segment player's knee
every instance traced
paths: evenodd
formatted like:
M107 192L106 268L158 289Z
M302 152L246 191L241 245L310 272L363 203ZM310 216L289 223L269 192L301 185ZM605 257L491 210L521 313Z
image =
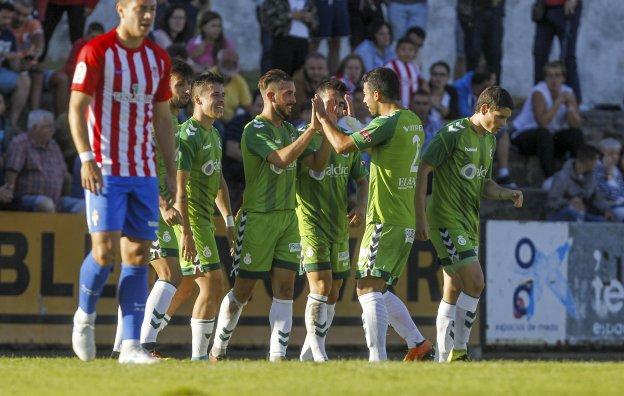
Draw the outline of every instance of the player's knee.
M292 299L293 297L294 289L292 284L286 283L278 283L280 284L276 284L273 288L274 297L280 299Z
M480 295L483 292L485 285L484 279L482 274L475 274L470 278L470 282L465 282L467 283L463 289L469 294L476 297Z
M100 246L96 247L94 246L92 250L92 254L96 262L101 265L108 265L114 263L116 259L117 255L115 251L111 247L105 246Z
M181 287L177 289L176 294L177 298L182 301L185 301L190 298L192 293L192 289L191 288Z
M312 293L319 294L325 296L329 296L331 289L331 279L328 283L328 281L324 279L319 279L309 285Z

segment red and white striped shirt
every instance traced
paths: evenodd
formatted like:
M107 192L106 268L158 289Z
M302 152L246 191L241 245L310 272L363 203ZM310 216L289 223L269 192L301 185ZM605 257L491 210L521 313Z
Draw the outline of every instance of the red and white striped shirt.
M115 29L88 42L81 50L78 57L71 90L81 91L93 97L86 115L90 142L97 163L101 167L103 175L118 176L142 176L153 177L157 176L152 136L153 126L152 122L154 102L168 101L172 95L169 86L171 62L166 52L149 39L145 39L140 47L133 49L126 48L119 42Z
M418 90L421 73L418 66L411 62L407 63L398 59L394 59L384 66L391 69L392 69L399 78L401 89L401 102L404 108L409 108L410 100L414 93Z

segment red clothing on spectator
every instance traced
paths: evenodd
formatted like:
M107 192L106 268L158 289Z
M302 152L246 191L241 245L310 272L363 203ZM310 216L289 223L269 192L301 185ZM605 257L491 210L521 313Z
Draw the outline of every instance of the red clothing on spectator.
M562 6L565 4L566 0L545 0L545 5L548 6Z
M61 196L65 177L67 170L63 156L57 143L52 139L45 145L39 145L32 139L28 133L22 133L12 140L7 153L6 169L18 173L14 192L17 197L27 195L43 195L49 197L57 203Z

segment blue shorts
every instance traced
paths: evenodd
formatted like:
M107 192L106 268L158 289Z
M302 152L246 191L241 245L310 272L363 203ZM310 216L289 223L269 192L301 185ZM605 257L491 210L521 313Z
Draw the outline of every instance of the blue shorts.
M97 232L104 232L121 231L123 235L143 240L155 240L158 227L159 212L158 197L158 179L154 177L130 177L104 176L103 180L104 186L102 194L96 195L85 189L86 211L87 221L90 233Z
M331 6L329 0L315 0L318 15L319 25L315 33L315 37L319 38L336 37L346 37L350 35L350 21L347 0L333 0Z
M13 92L17 86L17 82L19 78L19 73L12 70L4 67L0 67L0 92L3 94L9 94Z

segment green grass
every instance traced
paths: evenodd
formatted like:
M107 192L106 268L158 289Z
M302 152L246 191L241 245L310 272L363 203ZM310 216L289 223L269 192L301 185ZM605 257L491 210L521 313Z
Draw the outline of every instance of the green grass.
M209 363L172 360L147 367L120 365L115 361L102 359L89 363L83 363L74 358L0 358L0 395L63 395L74 394L87 396L102 395L255 395L425 395L488 395L492 394L519 395L622 394L622 379L623 363L505 362L494 361L442 365L431 363L419 364L396 362L372 365L367 362L358 360L334 361L323 364L291 362L272 364L262 361L230 361L213 365Z

